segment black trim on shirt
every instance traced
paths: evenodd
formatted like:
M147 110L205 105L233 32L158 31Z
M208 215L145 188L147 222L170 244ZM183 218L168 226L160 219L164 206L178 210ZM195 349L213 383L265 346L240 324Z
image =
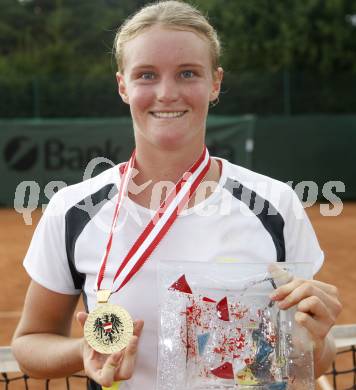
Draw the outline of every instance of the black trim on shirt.
M117 187L113 184L107 184L96 192L88 196L69 209L66 213L65 218L65 243L68 262L74 285L76 289L82 289L84 285L86 276L85 274L81 273L76 269L74 253L75 253L75 246L78 238L89 221L98 213L105 203L117 194ZM85 296L83 300L87 300Z
M92 380L90 378L87 384L87 390L102 390L102 387Z
M248 188L238 181L230 178L227 178L224 188L228 190L234 197L247 205L250 210L254 213L271 236L276 250L276 260L283 263L286 259L286 253L284 236L283 232L284 226L284 221L281 215L269 201L261 197L254 191Z

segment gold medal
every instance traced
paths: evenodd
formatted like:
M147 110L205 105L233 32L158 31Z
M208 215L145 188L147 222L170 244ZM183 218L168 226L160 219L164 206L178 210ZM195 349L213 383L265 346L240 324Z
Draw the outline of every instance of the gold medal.
M99 353L106 354L111 354L121 350L127 346L133 334L133 322L129 313L120 306L107 303L100 301L100 296L98 296L98 301L99 305L92 311L89 314L84 327L84 336L90 346Z

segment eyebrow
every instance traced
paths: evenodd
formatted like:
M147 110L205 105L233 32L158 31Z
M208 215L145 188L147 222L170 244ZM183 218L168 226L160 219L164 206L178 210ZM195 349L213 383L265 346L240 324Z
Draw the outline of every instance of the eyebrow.
M179 65L179 67L194 67L203 68L204 66L199 63L187 63Z
M132 69L133 73L134 72L144 69L153 69L157 68L153 65L149 64L141 64L143 65L134 66ZM199 68L203 68L204 66L199 63L186 63L178 65L178 68L188 67Z
M142 65L135 66L131 69L134 71L142 69L153 68L155 67L152 65L144 64Z

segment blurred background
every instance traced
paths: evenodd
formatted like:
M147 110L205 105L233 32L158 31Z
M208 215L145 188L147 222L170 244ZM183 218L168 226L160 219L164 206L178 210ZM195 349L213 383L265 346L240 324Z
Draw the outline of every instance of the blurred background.
M239 164L289 183L304 202L326 255L326 263L317 278L339 285L345 308L338 322L343 324L356 323L356 315L353 301L356 282L356 178L356 0L197 0L192 3L206 13L220 35L223 49L222 64L225 74L220 103L212 109L208 124L208 143L212 153L229 159ZM139 0L0 0L0 207L0 325L0 345L8 345L19 316L28 281L20 265L43 208L57 188L82 180L85 167L93 157L104 156L116 163L127 158L134 144L128 107L118 97L115 78L116 66L111 50L117 28L127 17L149 1Z
M329 114L349 115L355 112L356 60L356 3L352 0L326 0L278 1L200 0L192 2L210 16L210 20L219 32L223 45L222 64L225 70L225 88L221 103L215 110L216 114L233 115L251 113L261 116L284 115ZM128 114L126 106L118 104L115 82L115 63L111 54L114 35L118 27L126 17L148 2L134 0L1 0L0 43L1 47L0 78L1 97L0 106L0 118L40 118L115 117Z
M220 141L213 144L213 153L223 155L236 162L273 177L290 182L294 188L300 181L314 181L319 186L309 190L319 199L323 198L323 186L331 180L345 183L334 190L341 199L356 199L356 187L354 163L356 91L356 2L352 0L248 0L198 0L192 2L207 14L221 37L223 49L222 64L225 74L220 103L210 111L212 115L237 117L252 113L253 117L245 118L245 125L235 125L235 136L242 135L248 140L243 152L234 148L242 141L233 142L233 136L217 128ZM135 0L0 0L0 119L1 175L8 178L8 189L0 197L0 205L12 205L14 192L21 181L36 179L43 188L49 180L63 180L67 185L82 179L83 169L91 158L104 155L116 163L126 158L133 144L130 120L121 121L129 115L128 106L122 103L118 97L115 76L116 68L112 47L116 30L126 17L148 2ZM300 196L307 196L305 186L297 187ZM47 198L41 190L40 198Z

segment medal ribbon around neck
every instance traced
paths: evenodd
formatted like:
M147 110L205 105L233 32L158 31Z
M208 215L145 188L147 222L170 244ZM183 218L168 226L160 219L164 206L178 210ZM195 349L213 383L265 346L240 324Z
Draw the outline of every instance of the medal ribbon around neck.
M210 168L211 160L207 148L205 147L201 155L191 167L179 180L169 193L145 228L127 254L117 271L114 277L111 290L111 294L116 293L128 283L131 279L141 268L158 245L183 209L192 197L201 182ZM121 181L112 224L106 249L101 264L96 283L97 291L99 291L104 277L109 254L111 249L114 233L122 204L128 192L128 186L131 179L135 161L135 151L134 151L124 170Z

